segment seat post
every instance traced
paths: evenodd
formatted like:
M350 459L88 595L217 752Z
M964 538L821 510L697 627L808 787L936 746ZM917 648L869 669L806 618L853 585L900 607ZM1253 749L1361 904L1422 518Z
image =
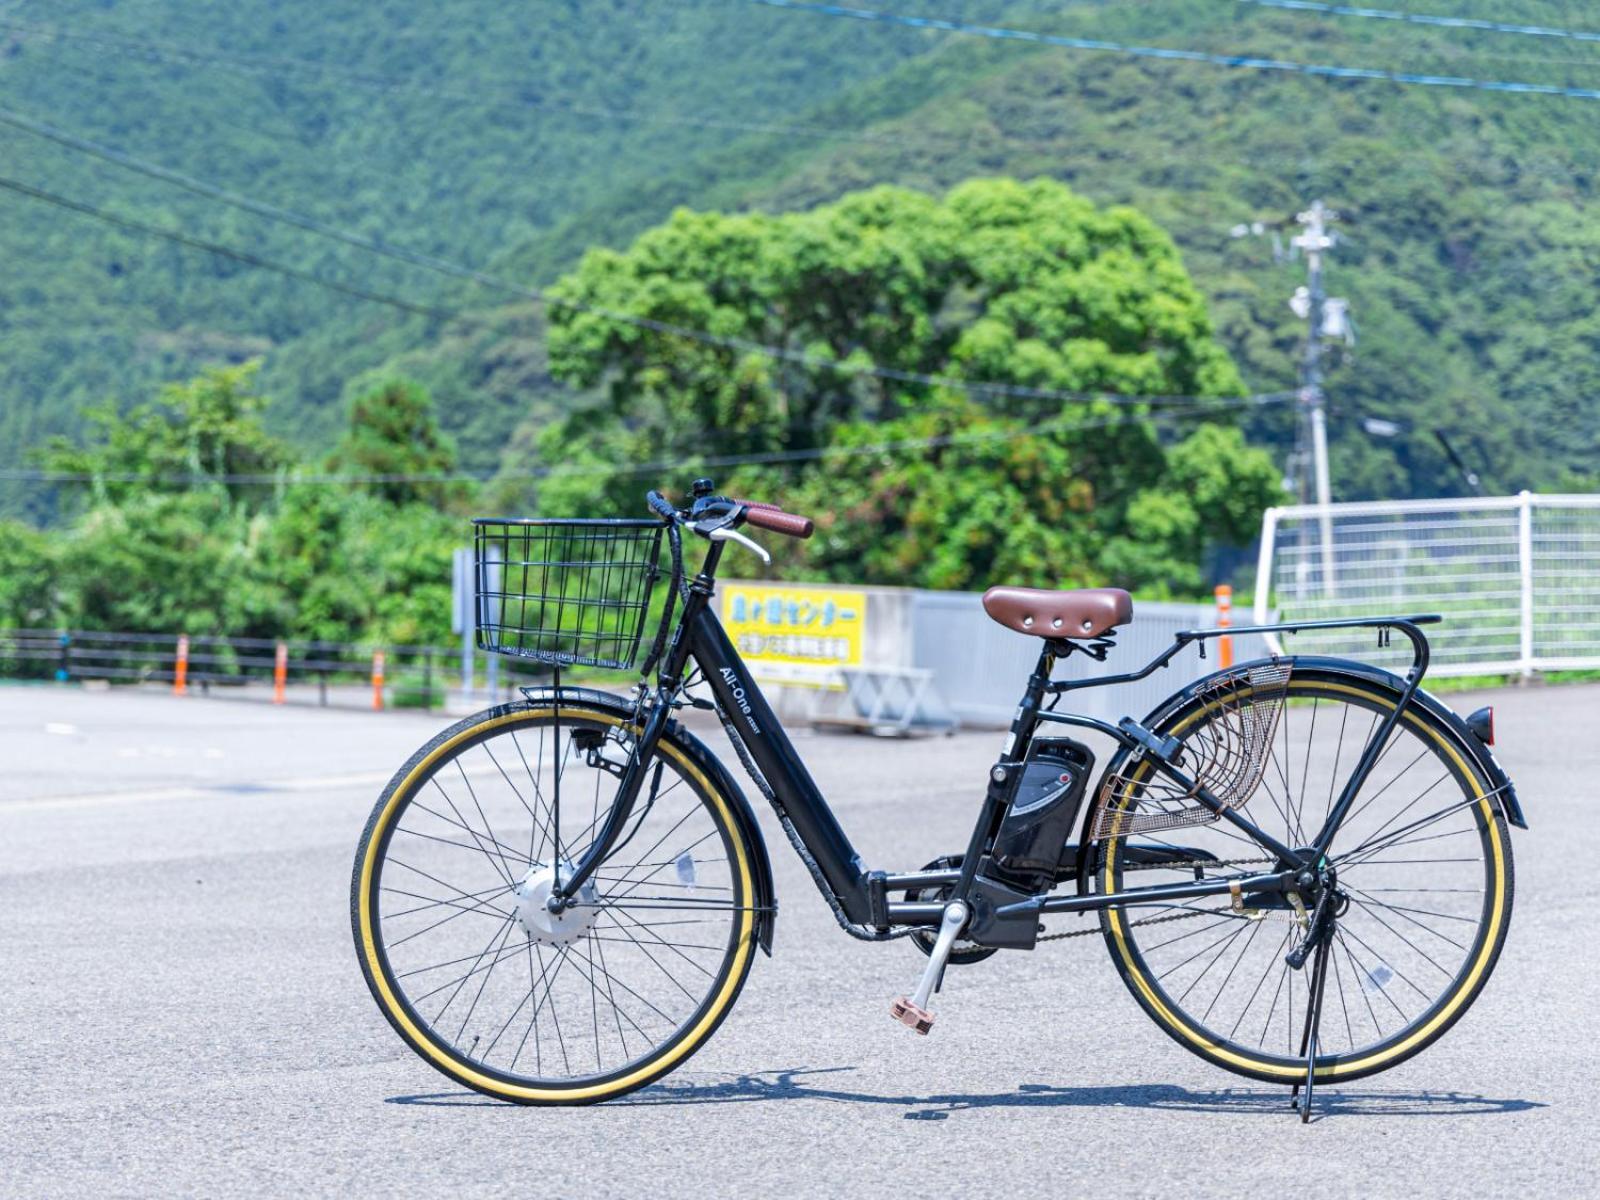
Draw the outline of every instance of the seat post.
M1045 690L1050 683L1057 659L1056 646L1052 640L1045 640L1032 674L1029 678L1017 713L1012 725L1004 757L1018 756L1024 751L1037 725L1037 714L1043 702Z

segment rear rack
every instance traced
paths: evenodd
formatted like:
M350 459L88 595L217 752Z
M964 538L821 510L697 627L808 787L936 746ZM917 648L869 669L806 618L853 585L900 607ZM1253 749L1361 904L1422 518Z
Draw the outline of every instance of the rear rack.
M1174 643L1137 671L1093 678L1051 681L1044 690L1053 695L1090 688L1110 686L1141 680L1169 664L1174 657L1191 644L1199 644L1203 656L1205 642L1221 637L1271 633L1295 633L1305 631L1348 628L1372 628L1379 631L1379 648L1390 645L1390 631L1399 630L1413 646L1413 661L1405 677L1407 685L1402 704L1411 698L1425 673L1430 658L1429 643L1419 626L1440 623L1443 618L1438 614L1298 621L1184 630L1174 634Z

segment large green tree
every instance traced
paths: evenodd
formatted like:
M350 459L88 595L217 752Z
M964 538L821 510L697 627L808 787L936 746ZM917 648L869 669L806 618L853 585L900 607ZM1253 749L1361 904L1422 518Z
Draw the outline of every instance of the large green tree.
M61 623L72 627L211 636L299 637L334 641L441 642L450 634L450 553L468 533L448 504L465 495L460 486L410 478L449 471L454 450L438 430L426 391L402 379L389 379L356 393L349 432L331 457L334 468L370 475L408 476L356 487L325 478L323 463L297 464L260 423L265 403L254 390L254 366L215 369L122 412L109 405L95 413L96 435L83 447L60 442L51 448L50 465L89 477L76 518L47 537L14 522L0 522L0 624Z
M1171 462L1144 396L1238 396L1243 386L1169 237L1145 216L1125 207L1101 209L1052 181L975 180L939 198L898 188L878 187L804 213L781 216L679 212L624 251L594 250L558 288L550 326L551 373L590 392L591 402L545 430L541 442L550 476L538 487L545 512L627 511L645 482L670 483L652 463L735 461L734 483L836 514L802 562L823 575L938 587L968 587L996 578L1045 584L1114 578L1141 586L1194 591L1207 544L1249 536L1237 519L1221 523L1178 470L1193 458L1215 457L1217 471L1252 481L1238 500L1253 521L1271 497L1254 484L1276 476L1264 455L1211 434ZM1159 528L1151 510L1164 487L1180 517ZM1118 538L1143 546L1114 555L1115 569L1101 559ZM1020 385L972 392L939 380ZM685 338L662 325L710 331L712 340ZM788 466L738 467L750 458L787 460ZM645 317L653 328L616 320L618 311ZM759 352L750 343L781 347L788 357Z
M350 401L348 429L330 458L330 467L361 479L356 486L375 493L394 505L420 501L438 505L461 496L461 482L436 477L448 476L457 467L454 442L441 432L428 390L411 380L391 376L361 388Z
M113 503L154 492L175 493L219 489L231 499L256 506L271 498L275 474L287 468L292 456L285 445L266 432L260 417L267 403L256 387L258 361L235 366L210 368L191 381L163 386L155 400L141 402L124 411L112 401L96 406L86 413L93 434L81 445L60 437L52 441L40 457L50 469L87 477L90 502Z
M56 620L59 603L56 553L51 539L18 521L0 520L0 627L39 627L51 625Z

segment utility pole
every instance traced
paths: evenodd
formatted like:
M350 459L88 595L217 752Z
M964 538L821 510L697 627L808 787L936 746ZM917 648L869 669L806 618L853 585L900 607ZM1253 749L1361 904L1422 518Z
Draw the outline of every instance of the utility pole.
M1327 224L1338 218L1318 199L1295 219L1304 229L1290 243L1305 253L1309 281L1290 303L1294 311L1309 322L1301 366L1299 400L1305 425L1309 427L1309 438L1319 517L1324 591L1331 596L1335 589L1331 510L1331 488L1328 463L1325 406L1321 360L1323 338L1327 333L1329 308L1336 306L1340 328L1335 335L1348 335L1344 301L1329 302L1322 287L1323 254L1334 246L1334 238L1327 232ZM1304 502L1304 472L1297 473Z
M1314 481L1319 518L1323 590L1330 596L1335 590L1331 503L1322 361L1323 344L1326 339L1341 339L1353 345L1354 333L1346 299L1325 296L1322 283L1323 257L1337 242L1327 227L1338 218L1318 198L1292 221L1303 228L1289 242L1293 252L1304 252L1308 270L1307 284L1297 288L1288 305L1308 326L1300 367L1298 396L1300 417L1295 449L1289 459L1286 481L1294 487L1300 504L1307 503L1307 466ZM1229 232L1234 239L1271 232L1275 260L1282 260L1282 244L1277 230L1291 223L1256 221L1235 225ZM1310 563L1302 558L1299 567L1301 588L1310 572Z

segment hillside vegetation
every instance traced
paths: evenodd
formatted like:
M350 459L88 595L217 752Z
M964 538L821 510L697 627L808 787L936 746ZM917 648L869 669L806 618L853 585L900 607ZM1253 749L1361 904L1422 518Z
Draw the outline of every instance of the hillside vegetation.
M1095 204L1132 203L1170 231L1248 390L1292 386L1299 325L1284 303L1302 268L1274 261L1265 239L1230 240L1237 222L1286 217L1318 195L1344 216L1328 289L1351 298L1361 340L1329 376L1337 496L1458 493L1464 485L1433 439L1443 427L1492 490L1593 485L1600 439L1594 295L1600 240L1594 209L1600 104L1156 62L826 18L731 0L608 0L512 6L454 0L429 7L297 0L172 5L150 0L24 0L0 13L0 106L353 230L545 286L596 243L620 248L678 207L792 212L883 182L940 194L971 176L1055 177ZM139 400L152 382L263 354L268 426L308 451L325 449L343 422L348 389L396 371L427 383L470 469L525 468L537 437L575 398L548 377L539 307L284 228L3 128L4 176L460 316L420 317L122 231L0 191L0 465L15 465L49 433L78 429L84 404ZM1066 5L907 1L889 8L1131 42L1488 78L1600 86L1600 55L1585 44L1270 10L1215 0ZM1582 8L1488 0L1451 9L1548 24L1582 21ZM56 503L49 488L0 482L5 507L47 517ZM1281 450L1292 434L1292 413L1281 407L1252 418L1249 433ZM1375 441L1360 428L1363 415L1402 420L1405 436Z

